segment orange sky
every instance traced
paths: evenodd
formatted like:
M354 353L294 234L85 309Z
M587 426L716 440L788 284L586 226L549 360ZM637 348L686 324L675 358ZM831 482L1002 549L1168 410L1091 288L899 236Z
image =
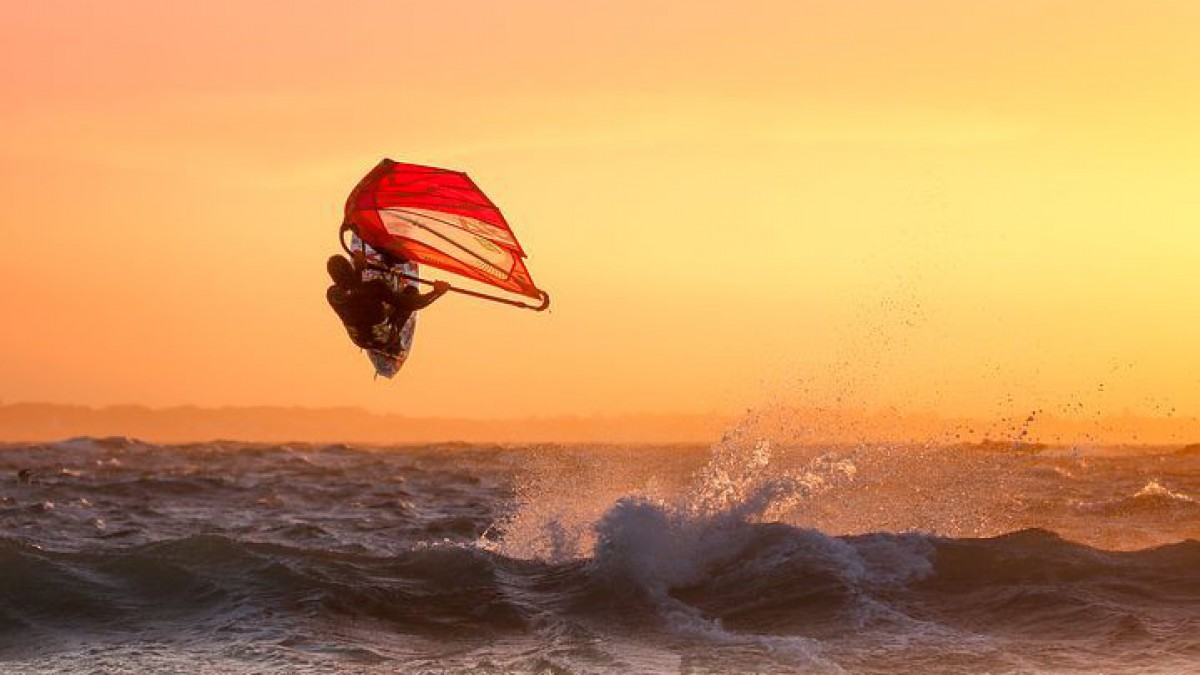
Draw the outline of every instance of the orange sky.
M362 406L375 411L465 417L602 413L735 411L767 400L927 409L950 415L1009 414L1011 408L1197 415L1200 405L1200 49L1200 2L894 0L658 3L620 1L189 3L129 0L122 2L3 3L0 13L0 278L0 399L91 404ZM395 382L377 381L324 302L324 258L334 252L342 202L357 179L384 157L467 170L503 209L528 251L533 277L555 297L553 311L539 315L451 296L422 316L413 356Z

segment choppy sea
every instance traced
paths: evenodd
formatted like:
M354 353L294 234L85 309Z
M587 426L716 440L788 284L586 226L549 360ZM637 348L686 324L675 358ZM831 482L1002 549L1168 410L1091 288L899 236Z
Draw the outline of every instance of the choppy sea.
M1173 447L1149 448L977 446L788 446L733 433L709 447L259 445L229 442L164 446L115 437L0 446L0 672L13 673L1129 673L1200 673L1200 452Z

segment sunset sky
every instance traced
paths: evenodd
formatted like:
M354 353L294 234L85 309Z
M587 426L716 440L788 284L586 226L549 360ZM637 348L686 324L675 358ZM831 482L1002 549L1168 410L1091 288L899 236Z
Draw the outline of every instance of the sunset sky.
M360 406L372 411L460 417L736 411L768 401L895 408L985 417L1033 407L1070 414L1200 415L1200 2L871 0L676 2L524 0L456 2L63 2L0 2L0 400L88 404ZM553 295L553 310L539 315L452 295L421 315L414 352L398 379L378 381L325 302L324 259L337 250L336 232L348 190L382 158L466 170L502 209L527 250L534 280Z

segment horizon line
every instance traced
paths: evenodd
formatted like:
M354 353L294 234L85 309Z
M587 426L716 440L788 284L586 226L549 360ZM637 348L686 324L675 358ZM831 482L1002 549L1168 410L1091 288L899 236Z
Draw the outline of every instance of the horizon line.
M34 402L0 403L0 439L13 442L41 442L71 437L135 437L152 442L192 442L218 440L277 442L359 442L393 444L445 442L552 443L715 443L731 435L789 443L866 443L881 442L950 444L995 441L1020 445L1186 445L1200 439L1200 418L1175 415L1147 416L1125 411L1104 416L1070 417L1041 413L993 417L948 416L932 411L903 412L887 407L871 411L846 408L768 406L739 415L715 412L637 412L598 414L562 414L496 418L412 416L351 406L319 407L292 405L219 406L177 405L157 408L141 404L93 405Z

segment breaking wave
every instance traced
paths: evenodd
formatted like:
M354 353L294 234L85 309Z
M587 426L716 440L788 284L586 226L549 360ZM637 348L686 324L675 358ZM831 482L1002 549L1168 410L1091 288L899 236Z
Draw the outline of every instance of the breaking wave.
M329 670L459 672L932 672L1185 670L1199 661L1200 544L1189 535L1195 507L1190 458L1159 462L1162 478L1137 478L1141 465L1120 460L1008 456L951 448L807 448L774 444L734 431L712 449L551 446L512 448L363 448L311 445L263 446L227 443L161 447L126 439L77 439L59 444L9 447L0 452L0 474L10 476L0 495L0 646L14 672L53 672L87 657L100 672L119 672L133 664L160 671L317 672ZM1081 543L1063 532L1126 537L1140 527L1140 536L1174 540L1125 550ZM1131 485L1124 496L1104 499L1115 483Z

